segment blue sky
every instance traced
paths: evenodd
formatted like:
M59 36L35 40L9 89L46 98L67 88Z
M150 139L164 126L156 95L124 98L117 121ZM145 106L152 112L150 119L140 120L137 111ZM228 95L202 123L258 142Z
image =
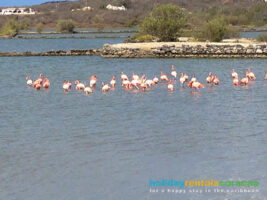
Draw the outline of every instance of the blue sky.
M54 0L0 0L0 7L15 6L31 5L41 4L42 3L50 1L56 1ZM61 0L56 0L59 1Z

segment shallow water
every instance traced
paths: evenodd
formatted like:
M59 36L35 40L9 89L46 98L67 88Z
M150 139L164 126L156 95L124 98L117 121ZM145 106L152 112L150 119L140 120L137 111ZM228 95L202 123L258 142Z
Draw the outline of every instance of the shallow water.
M67 38L69 39L0 39L0 52L27 52L25 51L40 52L54 50L64 50L79 49L83 49L100 48L106 43L114 44L123 42L126 38L114 38L112 39L108 38L86 39L75 39L71 38L71 39Z
M13 58L0 58L0 153L0 199L16 200L14 199L40 200L55 199L59 200L108 199L187 199L263 199L267 197L266 186L267 181L266 174L266 143L267 117L266 113L267 83L263 78L266 65L266 59L105 59L98 57L15 57ZM140 74L145 73L150 78L163 71L169 74L172 63L178 72L195 73L199 81L203 82L210 71L219 76L221 82L219 86L211 88L207 87L194 94L189 88L181 89L177 82L173 93L168 92L165 84L160 84L145 92L123 91L119 86L114 90L102 95L98 84L97 91L88 96L73 90L68 93L62 92L62 82L69 79L73 81L77 79L88 82L89 75L97 74L99 81L109 81L112 75L118 75L122 71L128 74L135 72ZM149 179L159 180L163 178L181 180L256 180L260 182L260 193L244 194L237 193L229 194L149 194ZM233 87L230 76L232 67L243 75L247 67L251 67L257 77L256 81L247 87ZM25 76L30 75L35 79L41 71L51 80L51 89L36 91L32 88L27 88L25 84Z
M240 35L241 38L250 38L257 39L259 35L263 34L267 34L267 32L241 32Z

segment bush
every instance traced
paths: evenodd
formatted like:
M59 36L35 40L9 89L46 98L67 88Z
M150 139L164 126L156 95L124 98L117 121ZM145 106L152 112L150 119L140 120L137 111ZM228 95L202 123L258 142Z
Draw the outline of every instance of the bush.
M41 23L37 24L37 25L36 29L37 33L41 34L43 30L43 25L44 24Z
M69 19L67 20L59 20L57 23L57 27L56 25L57 32L64 33L72 33L74 32L75 24L73 20Z
M132 42L151 42L157 40L157 38L152 36L153 35L145 34L147 35L138 34L138 33L134 35L130 38L131 43Z
M154 8L150 14L150 16L144 19L141 24L141 28L140 33L152 35L152 36L157 37L162 41L175 41L177 37L181 35L182 31L187 25L187 16L184 9L182 9L179 7L175 5L169 4L165 5L162 5Z
M15 37L20 31L25 29L28 28L28 24L27 23L23 23L10 19L12 20L8 20L7 23L4 24L1 30L1 34L6 35L10 37Z
M258 41L263 42L267 42L267 34L260 34L257 39Z
M235 36L239 34L237 30L235 30L230 26L227 24L225 19L221 17L216 17L216 18L206 23L204 27L203 34L204 38L214 42L219 42L223 39Z

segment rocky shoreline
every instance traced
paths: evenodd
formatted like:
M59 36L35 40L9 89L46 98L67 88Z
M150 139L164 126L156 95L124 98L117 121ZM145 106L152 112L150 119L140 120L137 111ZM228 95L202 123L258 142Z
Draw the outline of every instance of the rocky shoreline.
M91 49L87 50L75 50L65 51L61 50L57 51L37 52L0 52L0 57L18 57L35 56L87 56L100 55L100 50L98 49Z
M63 51L64 50L41 52L0 52L0 57L32 56L100 56L104 58L267 58L267 43L256 43L252 44L238 43L215 43L193 42L156 42L154 43L135 43L109 44L105 44L102 48L98 49L79 50L75 50Z
M194 42L171 42L165 43L158 42L154 43L130 43L110 45L111 44L105 44L101 50L101 57L122 58L267 58L267 43L246 44L238 43L216 43Z

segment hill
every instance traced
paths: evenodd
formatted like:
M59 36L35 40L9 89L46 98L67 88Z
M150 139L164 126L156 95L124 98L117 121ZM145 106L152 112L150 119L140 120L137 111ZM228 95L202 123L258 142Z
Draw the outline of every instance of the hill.
M30 6L33 8L39 13L33 16L0 16L0 25L3 25L8 18L15 18L30 25L30 27L35 27L41 23L46 28L51 27L55 27L57 20L64 19L72 19L76 22L78 27L96 27L100 28L105 27L112 27L135 26L151 11L154 6L170 3L178 5L190 11L192 16L191 20L195 23L199 23L200 20L207 20L217 15L224 15L228 19L230 24L242 26L262 26L267 24L267 2L264 0L79 0L77 1L49 2L38 5ZM124 5L127 9L127 11L119 11L107 10L106 7L109 4L119 6ZM81 9L89 6L93 9L84 11Z

